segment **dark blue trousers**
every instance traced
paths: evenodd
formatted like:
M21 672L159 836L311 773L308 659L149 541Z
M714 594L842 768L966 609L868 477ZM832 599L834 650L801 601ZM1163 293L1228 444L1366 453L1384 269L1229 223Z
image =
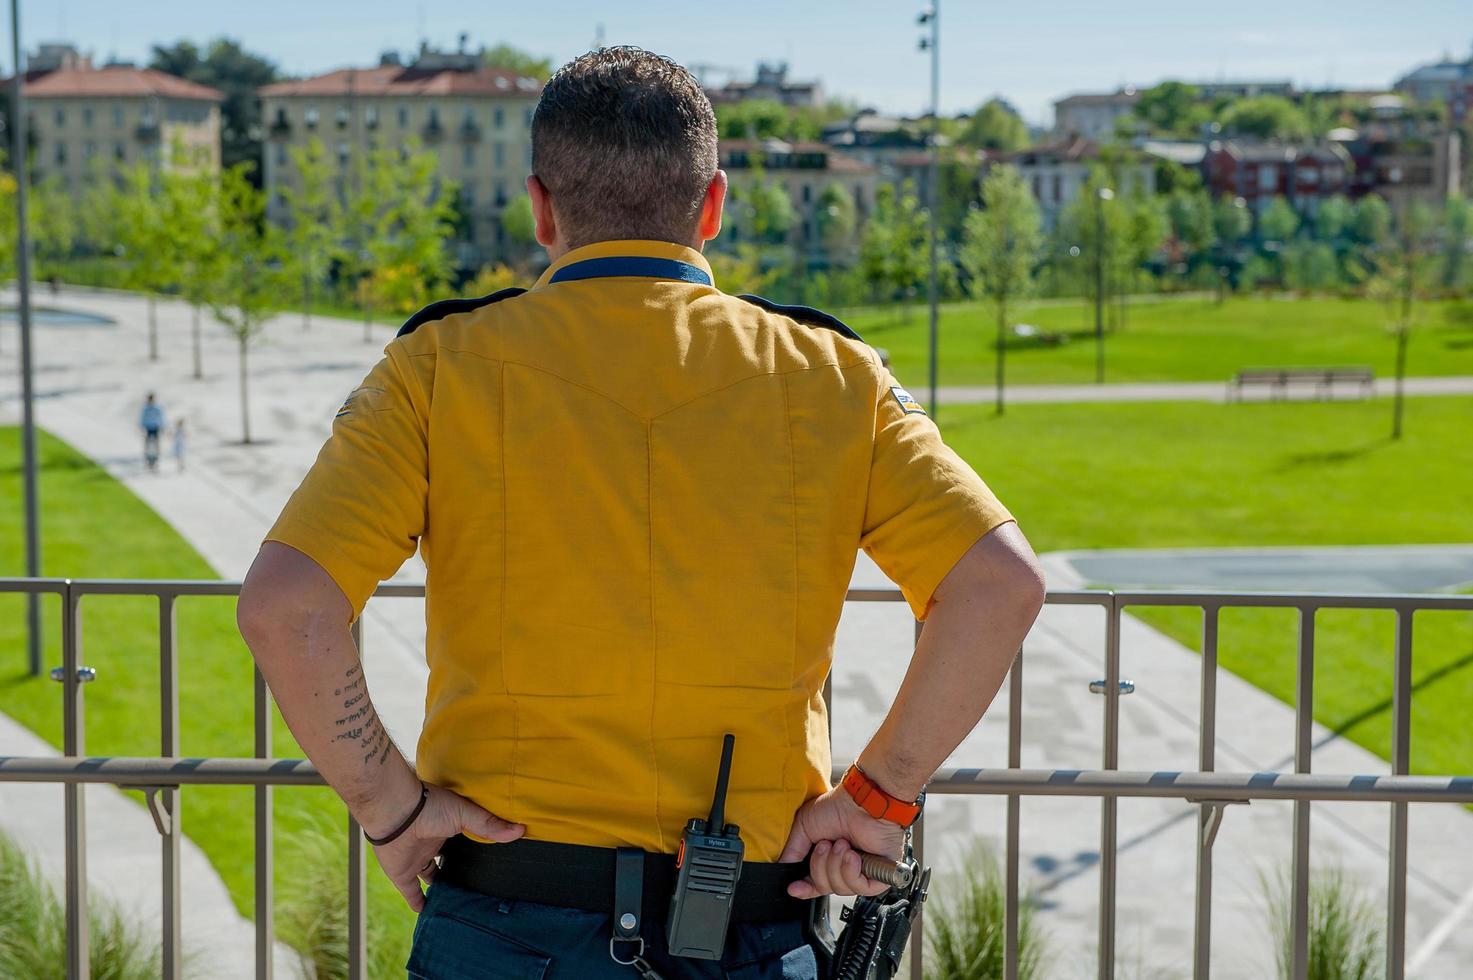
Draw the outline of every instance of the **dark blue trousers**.
M418 980L639 980L633 967L617 964L610 957L611 920L608 914L496 899L444 883L434 883L428 891L426 905L415 928L413 947L407 966L409 976ZM722 961L702 961L668 956L664 922L645 925L646 958L665 980L818 980L817 960L798 923L732 925Z

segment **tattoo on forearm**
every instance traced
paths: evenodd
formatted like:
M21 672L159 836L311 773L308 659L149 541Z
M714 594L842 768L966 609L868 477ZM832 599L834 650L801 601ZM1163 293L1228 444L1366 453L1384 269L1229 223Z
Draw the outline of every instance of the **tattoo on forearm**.
M364 753L362 759L363 765L368 765L376 759L379 767L385 764L392 748L392 743L387 732L367 696L360 665L355 664L345 672L343 683L333 691L334 696L342 698L341 709L350 712L335 720L334 725L338 730L331 741L356 743L357 748Z

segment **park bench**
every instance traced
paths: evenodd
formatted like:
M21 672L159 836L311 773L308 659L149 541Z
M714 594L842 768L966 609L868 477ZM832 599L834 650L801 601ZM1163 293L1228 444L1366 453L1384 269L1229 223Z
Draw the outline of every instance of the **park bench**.
M1241 401L1245 390L1251 387L1268 387L1271 398L1283 400L1288 398L1293 388L1311 387L1314 398L1333 398L1336 384L1353 384L1361 397L1370 397L1374 389L1374 371L1367 366L1341 367L1247 368L1239 371L1229 385L1228 396L1229 401Z

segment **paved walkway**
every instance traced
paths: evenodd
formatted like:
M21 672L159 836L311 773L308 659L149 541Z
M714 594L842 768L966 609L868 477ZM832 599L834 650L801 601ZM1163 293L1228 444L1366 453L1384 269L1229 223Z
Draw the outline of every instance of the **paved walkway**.
M362 344L358 324L317 320L308 334L294 317L276 320L252 360L257 446L240 446L232 342L214 329L206 339L206 380L189 378L188 310L161 303L162 362L147 362L142 300L124 296L68 293L64 305L116 315L117 328L49 328L38 333L40 423L105 464L165 517L227 578L242 575L271 519L309 465L341 400L378 357L381 344ZM1119 948L1121 966L1133 976L1189 975L1195 810L1176 801L1124 801L1120 807ZM1087 693L1087 683L1101 675L1103 616L1093 609L1051 606L1025 645L1024 766L1090 768L1101 761L1101 701ZM1056 955L1049 977L1092 977L1096 917L1099 804L1085 799L1025 800L1022 862ZM1284 868L1290 847L1290 806L1270 803L1232 809L1219 836L1214 921L1216 977L1238 980L1272 975L1260 877ZM1122 768L1195 769L1199 657L1136 620L1122 626L1122 673L1137 680L1138 692L1122 702L1120 759ZM1430 806L1412 809L1409 933L1413 952L1437 931L1446 936L1415 977L1459 978L1473 950L1473 936L1453 916L1473 880L1473 817L1459 808ZM857 604L847 607L837 642L835 759L852 757L879 722L905 668L913 625L898 604ZM412 751L424 711L423 605L415 600L374 600L365 616L367 673L383 717L401 746ZM1219 681L1220 766L1264 771L1284 767L1292 744L1292 711L1225 671ZM1314 862L1343 866L1379 902L1384 898L1387 813L1384 806L1327 805L1313 808ZM929 813L931 859L943 877L954 872L970 839L1001 844L1004 806L1000 799L936 798ZM140 472L135 421L142 394L155 389L171 415L184 414L195 433L187 471ZM1005 765L1006 701L1002 701L956 752L952 765ZM1320 729L1313 763L1318 771L1385 772L1386 763ZM0 422L14 420L14 380L0 379ZM861 555L855 583L884 585L883 575ZM1049 562L1055 587L1079 585L1065 564ZM411 560L399 577L422 581L423 568ZM108 873L109 859L93 855L94 876ZM11 326L3 349L14 351Z
M1099 402L1201 401L1219 403L1228 402L1228 385L1224 382L1172 382L1081 384L1074 385L1048 384L1011 385L1004 390L1007 403L1074 403ZM1405 395L1424 396L1473 394L1473 376L1405 378ZM995 400L995 386L942 386L937 390L941 404L990 403ZM1391 397L1394 392L1394 378L1377 378L1374 383L1375 397ZM1334 400L1359 400L1358 386L1342 385L1335 393ZM1249 393L1244 400L1250 402L1271 400L1269 393L1260 391ZM1294 401L1305 400L1305 396L1296 389ZM923 388L912 387L913 393L922 394Z

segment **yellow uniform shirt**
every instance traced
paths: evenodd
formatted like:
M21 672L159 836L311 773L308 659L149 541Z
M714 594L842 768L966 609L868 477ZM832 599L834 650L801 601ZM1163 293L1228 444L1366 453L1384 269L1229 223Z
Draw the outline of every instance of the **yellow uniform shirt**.
M857 549L863 546L923 617L937 585L971 544L1010 517L977 475L942 442L935 426L856 335L822 313L743 300L717 291L701 253L674 244L622 240L570 251L524 293L435 304L414 317L339 413L328 443L268 536L313 557L339 584L357 614L375 587L420 546L427 568L428 705L416 759L419 774L527 827L529 838L672 852L686 820L708 810L724 731L736 734L728 813L741 827L750 860L776 860L800 804L825 790L831 765L822 687Z

